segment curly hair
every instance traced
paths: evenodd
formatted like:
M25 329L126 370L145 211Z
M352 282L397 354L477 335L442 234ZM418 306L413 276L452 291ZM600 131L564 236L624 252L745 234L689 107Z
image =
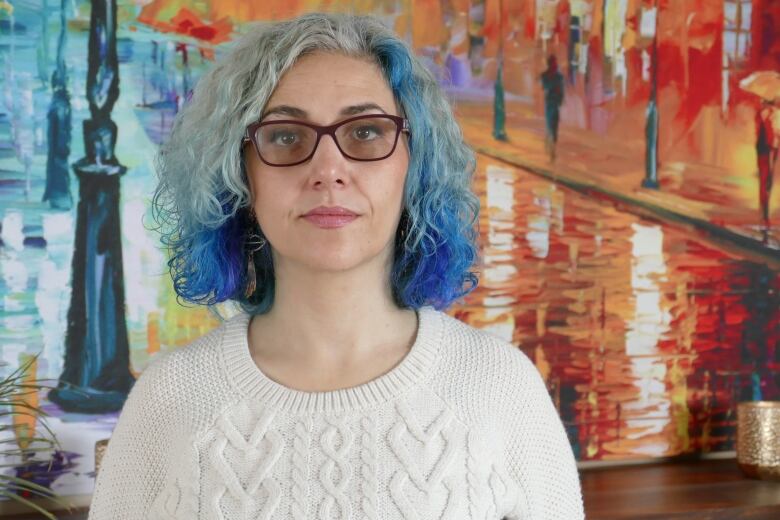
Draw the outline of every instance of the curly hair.
M442 310L477 287L477 275L470 270L477 260L479 200L470 188L476 162L473 151L466 145L446 97L432 74L418 61L404 41L373 16L311 13L287 21L254 23L197 83L190 99L177 114L170 134L156 156L158 181L152 201L152 214L169 254L168 265L176 294L190 303L212 305L231 299L251 314L263 314L272 308L274 295L274 268L269 246L254 255L258 289L248 298L244 296L247 266L245 244L251 225L247 214L251 201L241 149L245 126L257 120L283 74L303 55L321 50L369 60L378 65L410 124L410 159L404 191L404 209L396 234L391 280L393 298L399 307L417 309L426 304Z

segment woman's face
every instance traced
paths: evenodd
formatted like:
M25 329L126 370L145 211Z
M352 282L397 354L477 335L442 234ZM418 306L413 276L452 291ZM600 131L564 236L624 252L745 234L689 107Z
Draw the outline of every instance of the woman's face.
M283 167L270 166L261 161L251 142L243 148L257 221L272 247L276 269L283 269L286 263L323 271L344 271L372 262L388 262L392 259L393 241L402 210L404 185L409 161L407 134L401 134L393 154L382 160L367 162L355 161L342 155L331 136L322 136L314 154L307 162L295 166ZM302 57L281 79L264 110L262 121L299 120L319 125L330 125L351 117L366 114L399 114L393 94L378 67L370 62L335 54L319 52ZM339 206L358 214L355 219L339 227L326 227L303 216L319 206Z

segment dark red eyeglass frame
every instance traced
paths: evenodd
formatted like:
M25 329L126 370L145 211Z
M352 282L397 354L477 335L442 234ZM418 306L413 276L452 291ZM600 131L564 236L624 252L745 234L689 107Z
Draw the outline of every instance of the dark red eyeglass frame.
M411 134L408 118L389 114L368 114L349 118L328 126L322 126L298 120L286 120L258 121L247 126L242 143L252 142L259 159L264 163L270 166L279 167L295 166L309 161L316 151L322 136L330 135L342 155L352 160L364 162L371 162L385 159L393 154L398 142L398 138L401 133ZM306 157L298 162L287 164L277 164L269 162L263 158L256 141L256 134L259 127L283 123L288 124L293 123L312 128L317 134L315 144L311 153ZM358 120L373 118L383 118L393 120L396 124L396 133L393 146L387 155L373 159L362 159L351 156L342 149L335 134L336 129L345 124Z

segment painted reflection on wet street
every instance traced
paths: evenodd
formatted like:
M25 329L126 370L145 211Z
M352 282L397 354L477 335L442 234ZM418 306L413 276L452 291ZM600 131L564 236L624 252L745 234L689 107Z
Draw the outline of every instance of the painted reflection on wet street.
M480 156L474 186L482 202L481 222L482 262L479 287L450 313L519 346L533 360L543 376L566 427L578 459L628 459L733 449L737 401L779 398L780 340L780 271L717 248L689 230L633 215L607 202L569 190L501 162Z

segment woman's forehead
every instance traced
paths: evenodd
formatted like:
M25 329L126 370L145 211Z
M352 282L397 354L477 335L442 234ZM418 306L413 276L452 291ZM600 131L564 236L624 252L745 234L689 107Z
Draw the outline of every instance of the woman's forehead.
M331 114L342 111L349 106L374 103L388 113L396 113L396 100L380 68L375 64L366 59L350 57L339 54L318 52L302 57L283 75L266 104L264 112L268 112L278 105L296 107L307 113L326 111Z

